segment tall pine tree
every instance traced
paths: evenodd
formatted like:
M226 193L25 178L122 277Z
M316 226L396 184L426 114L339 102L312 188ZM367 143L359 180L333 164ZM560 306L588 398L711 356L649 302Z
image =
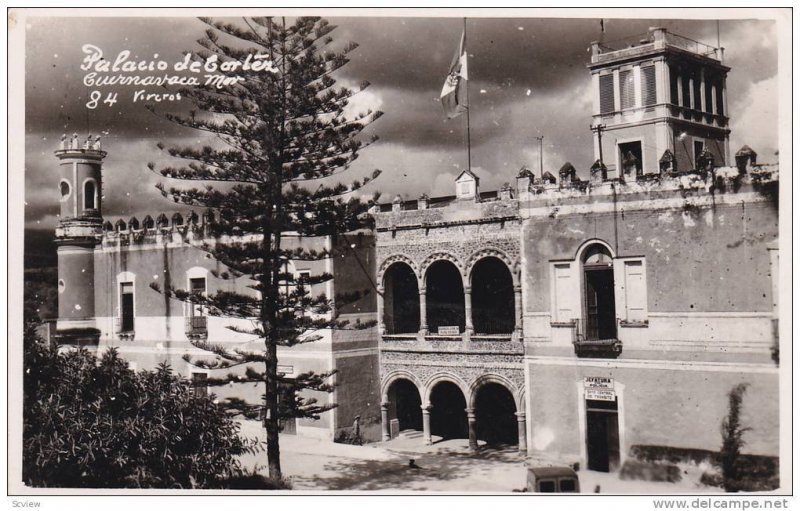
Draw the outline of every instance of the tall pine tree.
M218 292L208 296L177 289L162 290L172 297L204 306L210 314L251 321L229 325L230 330L263 338L264 350L254 353L228 349L216 340L194 341L195 346L214 354L214 358L184 359L200 367L223 370L246 365L244 376L226 375L207 379L209 385L264 382L263 402L254 404L232 398L227 404L244 413L260 412L266 432L269 476L282 478L279 447L280 419L290 417L315 417L330 407L300 393L305 390L330 392L329 373L305 373L292 378L278 372L277 349L315 340L323 329L364 328L367 324L349 326L335 317L332 296L308 296L307 287L333 278L328 274L296 277L285 270L288 260L316 260L334 256L329 249L316 251L286 247L281 243L284 233L291 231L307 236L334 236L371 226L368 211L378 196L363 201L354 192L379 175L379 171L348 186L328 184L357 158L358 151L378 138L362 139L359 135L381 112L350 113L346 108L351 98L369 85L365 82L355 89L336 86L334 73L348 62L348 54L358 46L354 43L337 46L329 34L336 28L323 19L308 16L292 20L255 17L230 22L200 18L208 27L204 37L198 41L204 49L191 55L196 62L245 62L249 55L266 55L273 64L271 71L238 69L223 74L245 78L230 86L192 88L181 91L197 108L187 115L163 114L169 121L210 134L214 142L202 147L158 147L184 162L176 166L149 167L166 178L200 182L203 186L158 186L162 194L178 203L203 207L215 213L210 228L213 236L203 247L228 268L230 277L249 279L253 293ZM337 302L357 297L336 297Z

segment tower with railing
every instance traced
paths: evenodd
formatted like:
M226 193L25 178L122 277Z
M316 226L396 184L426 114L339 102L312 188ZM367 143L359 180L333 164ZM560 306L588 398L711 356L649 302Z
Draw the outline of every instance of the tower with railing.
M591 62L588 67L592 72L594 145L596 164L602 163L608 171L608 178L640 177L647 174L672 173L698 169L708 165L725 166L729 164L729 121L726 100L726 78L730 68L722 65L723 50L669 32L662 28L652 28L646 35L605 43L593 42L591 46Z
M58 312L57 333L64 342L75 343L96 342L99 336L95 321L95 279L94 250L101 240L103 222L101 205L102 197L102 184L101 167L107 152L102 151L99 137L95 139L90 135L82 142L75 133L70 139L65 134L55 154L59 161L60 218L56 233L58 264Z

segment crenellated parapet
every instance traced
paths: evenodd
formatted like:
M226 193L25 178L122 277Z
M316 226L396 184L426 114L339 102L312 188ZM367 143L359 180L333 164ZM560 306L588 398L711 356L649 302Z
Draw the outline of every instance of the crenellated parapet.
M209 237L209 227L213 224L215 217L212 211L201 213L191 211L187 213L175 212L170 213L162 212L154 215L148 214L141 218L134 216L127 218L110 218L104 222L102 230L102 246L114 246L120 243L129 244L162 244L166 236L172 241L191 242L201 240Z

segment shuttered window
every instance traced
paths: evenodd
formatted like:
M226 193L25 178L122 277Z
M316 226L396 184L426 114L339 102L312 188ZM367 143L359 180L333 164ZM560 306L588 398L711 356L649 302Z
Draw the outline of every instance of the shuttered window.
M626 109L635 107L635 92L634 75L632 70L627 70L625 71L620 71L619 75L620 85L620 92L621 108Z
M716 89L716 113L719 115L725 115L724 109L723 94L724 81L720 81L720 82Z
M713 113L713 92L715 88L712 81L706 80L705 87L705 105L704 112L709 113Z
M691 108L691 98L690 85L691 79L687 76L681 76L681 89L682 99L681 106L687 108Z
M675 105L679 105L679 82L678 71L676 67L669 65L670 85L670 103Z
M600 113L604 114L614 112L614 98L613 77L613 73L599 76L600 100Z
M647 66L641 68L642 92L642 100L644 106L648 106L655 105L657 100L656 89L655 66Z
M566 322L570 321L576 317L572 307L574 302L573 291L571 266L568 262L564 264L554 264L555 307L554 308L556 315L555 321L560 322Z
M646 320L646 304L647 300L645 278L643 261L639 260L625 261L624 267L625 289L626 320L640 322Z

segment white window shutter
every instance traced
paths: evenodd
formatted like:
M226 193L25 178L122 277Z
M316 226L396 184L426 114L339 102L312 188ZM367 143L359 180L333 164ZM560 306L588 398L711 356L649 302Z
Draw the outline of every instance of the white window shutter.
M553 268L554 286L554 305L555 321L560 322L566 322L578 317L573 307L574 301L574 287L571 263L556 263Z
M626 310L627 320L640 322L647 320L647 300L645 278L645 269L643 260L625 261Z

